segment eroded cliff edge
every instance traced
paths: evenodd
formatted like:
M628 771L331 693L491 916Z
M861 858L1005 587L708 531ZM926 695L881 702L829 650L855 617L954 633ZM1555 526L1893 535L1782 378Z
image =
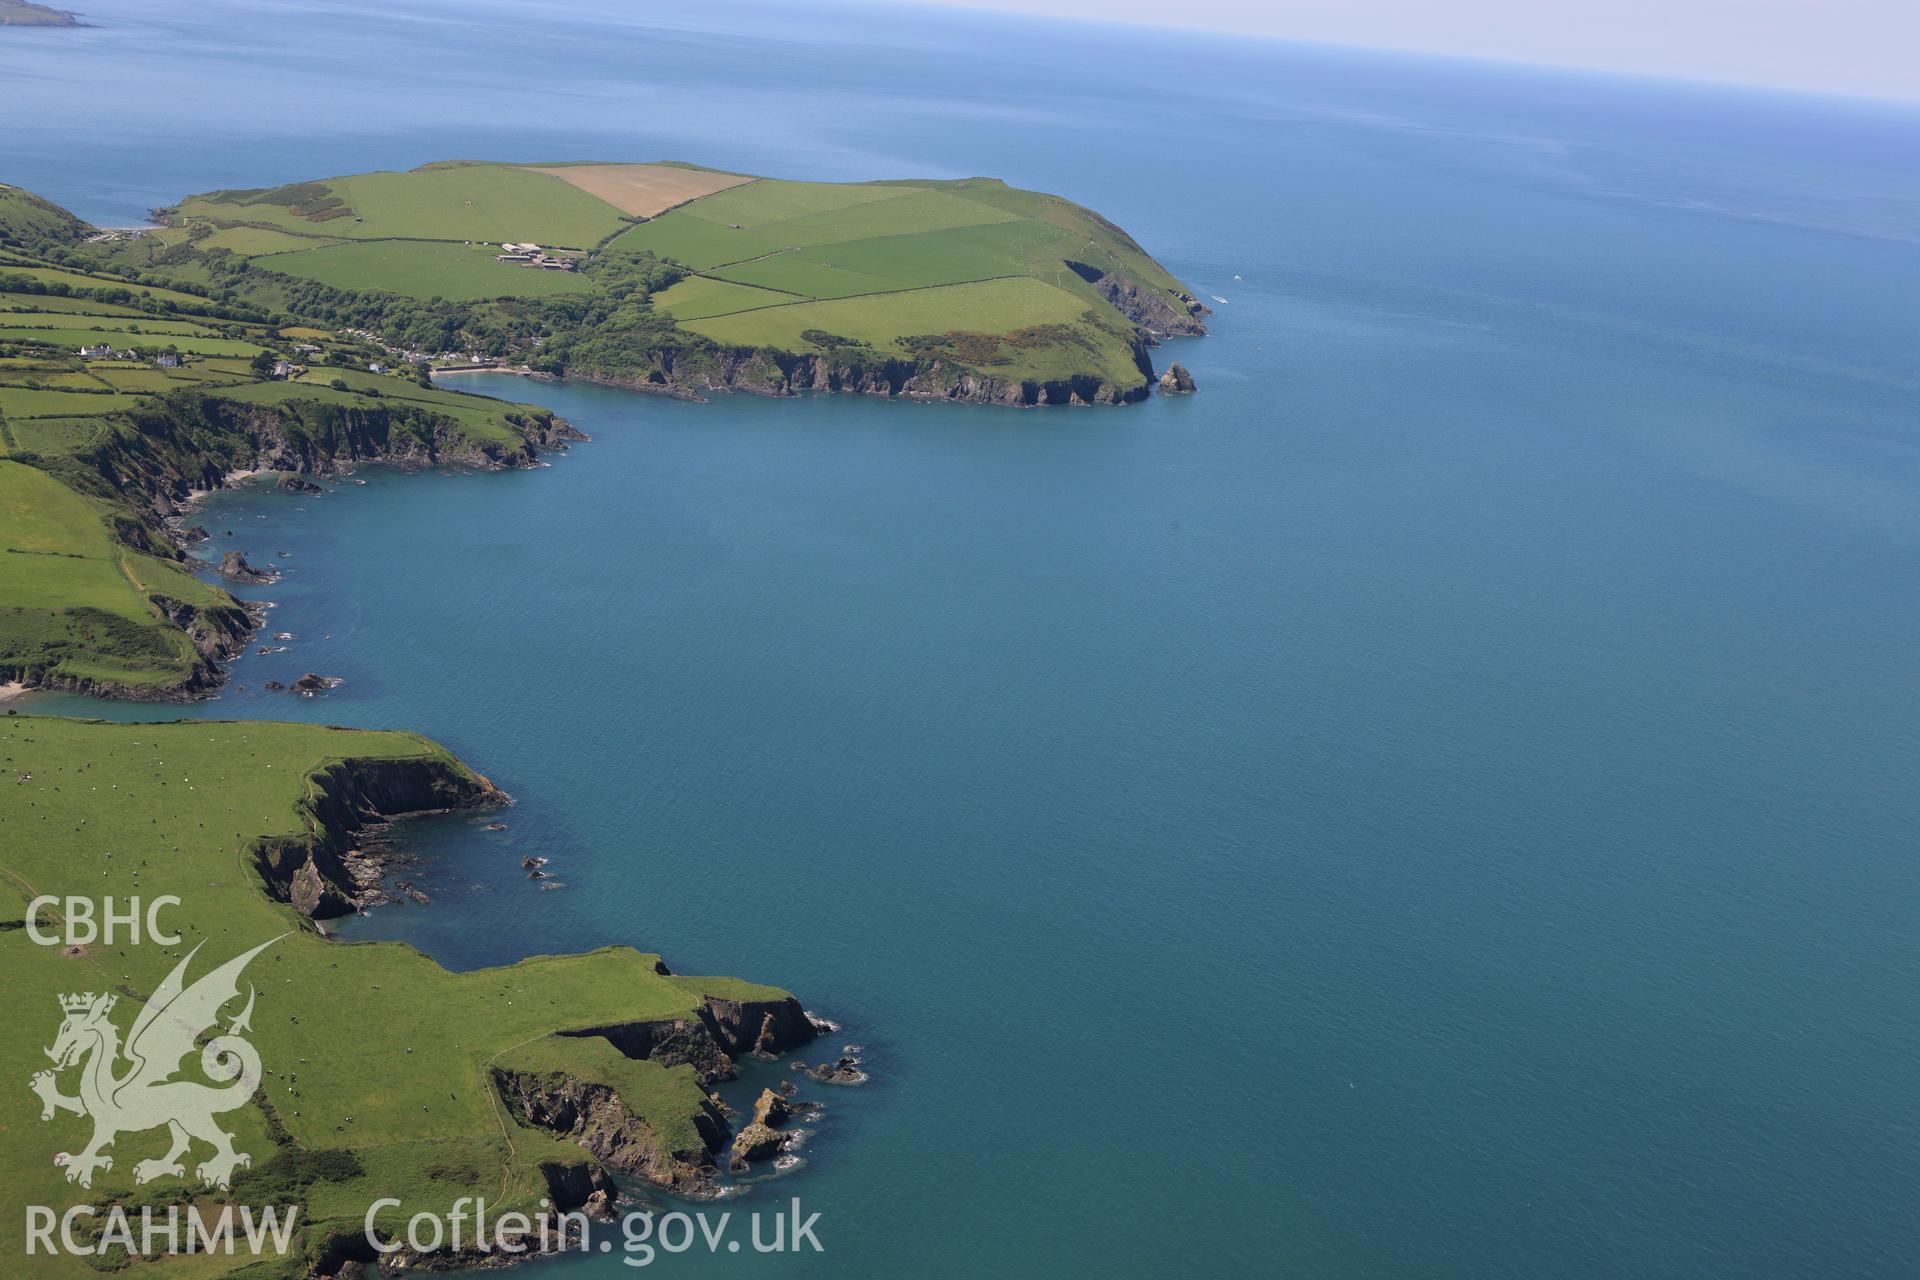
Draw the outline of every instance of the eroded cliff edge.
M486 436L444 414L404 402L364 407L293 398L266 405L216 395L181 390L128 413L119 429L103 431L90 446L63 457L37 460L39 467L83 495L102 500L120 512L110 523L111 537L122 546L191 568L184 521L198 495L226 486L235 473L274 471L325 477L375 462L415 469L439 466L497 470L538 465L542 449L563 448L586 437L563 419L543 410L516 407L502 412L511 434ZM63 672L46 660L0 661L0 680L16 680L32 688L142 701L187 701L209 696L227 680L227 664L244 651L263 619L261 609L217 588L209 591L211 602L195 604L156 592L147 594L148 607L187 638L194 656L179 680L144 686ZM112 629L117 620L103 614L95 624Z

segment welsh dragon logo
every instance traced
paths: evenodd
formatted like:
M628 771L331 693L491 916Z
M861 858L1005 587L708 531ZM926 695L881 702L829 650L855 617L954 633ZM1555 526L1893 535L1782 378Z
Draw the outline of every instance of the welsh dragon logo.
M66 1159L66 1180L90 1188L95 1170L112 1170L112 1158L101 1153L121 1135L166 1126L172 1143L163 1157L139 1161L133 1169L136 1183L185 1174L182 1159L196 1139L215 1148L212 1156L196 1168L205 1185L226 1189L236 1169L252 1163L214 1119L247 1103L263 1077L259 1054L239 1033L249 1032L255 994L250 985L244 1009L199 1051L200 1071L216 1085L173 1079L203 1034L215 1027L223 1007L239 997L238 980L246 965L278 937L246 952L186 986L186 973L201 944L180 961L136 1016L124 1045L110 1017L118 999L113 994L78 993L59 997L65 1018L53 1045L45 1051L55 1067L34 1074L29 1085L43 1102L43 1121L64 1110L94 1119L94 1132L85 1150ZM75 1066L81 1068L77 1098L59 1093L57 1074Z

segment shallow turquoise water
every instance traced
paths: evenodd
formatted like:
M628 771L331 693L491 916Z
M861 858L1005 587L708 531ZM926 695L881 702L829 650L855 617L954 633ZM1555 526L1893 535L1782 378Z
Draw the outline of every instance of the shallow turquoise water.
M374 472L320 500L246 491L210 503L207 522L256 558L291 550L272 625L299 633L292 652L239 665L244 684L319 669L349 683L315 703L234 691L196 714L291 716L428 731L520 797L506 834L451 820L420 832L436 906L378 913L360 933L409 938L457 967L612 941L790 986L868 1048L877 1082L838 1094L806 1169L743 1202L795 1193L824 1214L824 1259L663 1260L669 1270L855 1275L1898 1277L1919 1252L1917 1127L1915 562L1920 560L1920 181L1915 118L1889 109L1151 35L902 15L752 16L750 41L558 11L539 34L504 31L485 7L369 23L333 6L135 20L1 49L0 105L71 102L85 146L11 138L9 177L111 222L179 192L448 156L676 155L803 176L992 172L1109 213L1218 306L1215 337L1171 346L1203 391L1116 412L1022 413L828 399L689 404L494 377L467 385L550 404L596 437L540 472L465 477ZM184 68L204 78L162 128L140 103ZM551 854L565 892L536 892L517 869L523 850ZM324 97L333 109L289 123L270 103Z

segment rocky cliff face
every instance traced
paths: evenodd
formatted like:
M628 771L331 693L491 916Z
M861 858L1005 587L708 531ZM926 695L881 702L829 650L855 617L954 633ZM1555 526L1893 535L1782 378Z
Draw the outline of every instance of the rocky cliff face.
M1196 390L1196 385L1190 373L1183 364L1175 362L1160 376L1159 387L1164 394L1190 394Z
M413 406L349 407L315 401L263 406L183 391L135 415L135 433L112 433L78 459L108 488L150 519L170 517L190 494L222 487L230 473L245 470L273 470L315 475L330 475L345 466L376 462L418 467L457 465L489 470L533 465L540 447L559 447L584 437L567 422L549 414L522 416L522 439L513 445L474 439L452 420Z
M274 573L256 567L249 563L239 550L229 550L223 556L217 570L222 576L234 581L247 584L269 584L277 579Z
M602 1036L628 1058L654 1061L666 1066L691 1065L705 1085L731 1078L735 1073L732 1057L723 1049L705 1020L695 1017L681 1019L628 1023L560 1033L573 1036Z
M496 1068L496 1085L517 1119L576 1140L608 1167L684 1196L715 1195L716 1154L726 1146L731 1132L727 1119L709 1099L691 1119L704 1144L700 1150L668 1149L645 1118L634 1115L609 1086L559 1073L532 1074ZM813 1040L818 1031L795 998L737 1000L708 996L690 1017L591 1027L560 1033L568 1037L603 1037L626 1057L667 1066L692 1066L703 1088L734 1076L736 1058L750 1053L770 1058ZM756 1111L754 1125L765 1128L769 1112ZM747 1143L758 1153L758 1142Z
M1132 323L1156 337L1173 336L1203 336L1207 332L1204 322L1212 310L1190 294L1167 292L1150 288L1137 281L1120 277L1084 263L1068 261L1066 265L1100 292L1104 298Z
M603 376L588 370L569 370L567 376L579 380L693 399L710 390L781 396L820 391L1015 407L1059 405L1118 405L1146 398L1154 376L1144 338L1133 343L1137 378L1120 385L1090 374L1049 381L1008 379L940 359L873 358L842 355L799 354L765 349L746 351L722 349L663 352L656 366L642 375Z
M819 1032L796 999L734 1001L708 996L701 1019L718 1044L735 1056L747 1054L779 1055L809 1043Z
M374 825L406 816L506 803L506 797L487 780L446 756L396 760L338 761L310 775L310 798L304 807L310 830L302 836L262 838L253 848L252 861L270 896L289 903L307 916L321 920L354 911L362 891L345 863L355 836Z
M795 998L737 1001L708 996L692 1017L592 1027L561 1034L603 1037L628 1058L653 1061L665 1065L691 1065L706 1085L735 1077L735 1060L747 1055L777 1056L812 1041L818 1031Z
M94 678L60 675L35 666L0 663L0 681L18 680L32 688L131 701L164 702L186 701L203 697L217 689L226 679L224 664L242 652L262 620L260 614L237 602L212 607L200 607L163 596L149 596L148 601L187 636L196 656L188 676L171 686L138 686ZM112 618L101 614L101 621L111 626ZM69 610L70 615L86 611Z
M606 1167L683 1196L713 1195L714 1151L724 1144L728 1128L717 1107L708 1101L691 1118L705 1145L695 1150L671 1150L644 1118L633 1113L615 1091L608 1086L558 1073L533 1074L495 1069L494 1081L511 1114L521 1123L573 1138Z
M132 510L112 521L115 538L138 551L184 561L187 533L169 537L165 525L179 516L191 494L222 487L233 471L261 469L328 475L343 466L377 461L419 467L451 464L491 470L535 464L539 448L561 447L586 437L555 415L527 413L518 420L522 439L512 446L470 438L455 421L408 405L362 409L312 402L262 406L184 391L162 399L134 415L134 431L106 432L92 448L48 466L76 491L124 504ZM188 677L171 686L139 687L26 670L0 672L35 687L134 700L184 701L206 696L226 681L224 665L245 648L261 616L235 600L221 607L199 608L173 599L151 597L152 604L187 635L199 657ZM276 575L231 552L219 568L232 581L254 584L272 583Z

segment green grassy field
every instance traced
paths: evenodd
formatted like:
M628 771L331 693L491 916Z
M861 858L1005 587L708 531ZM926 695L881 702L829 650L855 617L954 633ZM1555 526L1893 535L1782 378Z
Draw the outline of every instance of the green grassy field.
M246 257L311 249L342 242L338 239L297 234L263 227L235 226L219 228L203 238L193 241L195 247L204 251L223 249Z
M306 249L292 253L273 253L256 259L260 267L349 289L377 289L424 299L435 297L464 300L512 296L540 296L584 292L593 286L581 273L527 269L495 261L496 247L397 240L386 240Z
M876 184L846 184L764 179L726 190L683 207L690 211L695 203L700 206L699 219L722 224L738 223L752 230L791 218L847 209L900 195L903 189Z
M158 393L200 381L190 374L182 376L177 372L146 366L139 366L126 362L93 361L88 364L87 377L103 382L116 390L140 393Z
M144 328L140 331L107 328L103 327L88 328L0 325L0 342L27 342L74 348L105 343L116 348L159 349L171 346L183 352L198 354L250 356L264 349L259 344L241 340L207 336L203 333L163 333Z
M0 461L0 668L38 670L50 676L109 681L134 687L165 685L187 677L196 657L183 635L148 602L155 594L199 606L225 605L231 601L175 565L116 544L108 534L103 509L37 469L11 461Z
M689 276L653 297L653 306L681 321L691 320L771 305L782 305L796 300L793 295L733 283L704 276Z
M65 210L34 194L16 186L0 183L0 243L30 249L43 242L72 240L88 229L84 223Z
M798 299L826 299L902 291L914 287L899 280L847 268L831 259L829 248L812 248L791 251L748 262L714 269L713 275L716 279L757 287L790 295L787 301Z
M156 302L168 301L204 306L206 299L192 294L169 288L137 284L122 280L33 263L14 256L0 254L0 284L9 275L20 275L32 280L87 289L126 289L141 299Z
M879 346L891 343L897 335L932 333L955 329L992 333L1008 332L1024 325L1073 322L1085 309L1083 302L1062 290L1035 280L1018 278L904 291L872 297L794 303L690 322L688 327L724 343L747 346L762 345L798 350L815 346L801 335L810 329Z
M899 355L901 336L938 334L954 330L983 335L1007 334L1033 326L1066 326L1078 341L1035 341L1023 346L1000 344L993 363L982 365L991 373L1013 379L1066 377L1084 368L1108 367L1131 360L1128 348L1118 335L1081 323L1087 304L1067 291L1030 278L1022 277L911 290L881 295L774 306L687 322L687 327L718 342L741 347L767 346L799 351L835 349L834 339L847 339Z
M13 318L25 313L56 314L82 313L103 316L134 317L146 314L138 308L105 303L85 298L77 298L46 294L0 293L0 323L26 323Z
M517 444L523 437L504 417L507 413L532 407L436 388L429 390L395 379L348 370L320 369L299 380L252 383L223 388L222 398L244 403L281 404L303 401L362 409L389 403L417 406L458 422L475 439L506 445ZM329 385L333 379L349 382L349 390L340 390ZM379 391L379 399L370 399L365 390L370 387ZM381 383L392 390L380 390Z
M449 241L534 242L551 247L587 248L624 225L615 208L557 178L504 164L455 164L429 166L405 172L379 172L326 179L262 191L210 193L181 202L179 217L225 223L254 223L296 232L353 239L406 238Z
M69 417L5 421L0 423L0 427L11 440L11 446L24 452L56 457L85 448L110 429L105 420L95 417Z
M138 403L140 397L101 390L97 392L0 386L0 413L10 419L63 416L92 413L107 413L130 407Z
M8 328L45 327L67 332L81 321L76 316L85 316L89 330L104 333L122 333L135 336L170 335L204 335L210 333L207 326L190 320L164 319L122 308L104 307L97 305L87 305L83 313L65 309L36 311L23 309L6 312L0 319Z
M98 391L109 389L107 384L84 369L62 369L57 372L41 367L10 371L0 368L0 384L11 386L34 386L52 389L77 389Z
M702 273L663 292L656 304L691 331L725 344L802 351L830 349L807 334L854 339L894 359L904 354L901 340L958 332L969 336L940 353L965 365L968 353L983 354L983 371L1004 377L1047 380L1093 374L1122 386L1140 377L1124 332L1132 326L1070 262L1091 273L1110 272L1164 296L1166 307L1184 314L1185 290L1117 228L1077 205L987 179L924 183L818 184L761 180L693 201L615 239L608 251L647 251ZM1038 342L1032 329L1059 324L1075 331Z
M256 1164L236 1179L233 1195L247 1204L272 1193L269 1160L351 1149L360 1172L306 1188L307 1216L356 1227L372 1199L397 1195L406 1203L388 1222L422 1208L444 1213L457 1196L483 1193L501 1208L528 1207L548 1190L541 1162L584 1163L583 1150L509 1120L489 1079L494 1066L557 1071L608 1084L659 1133L684 1138L705 1097L691 1070L624 1060L602 1038L553 1038L554 1031L690 1016L706 995L777 999L784 993L732 980L663 976L654 956L624 948L533 959L505 968L451 974L407 945L330 943L264 890L249 856L257 839L303 839L316 772L344 760L413 761L464 774L442 749L416 736L262 722L130 724L14 716L0 724L0 923L0 957L14 1033L0 1040L0 1070L22 1083L41 1067L62 1015L56 997L70 991L118 991L128 1003L152 993L186 948L206 944L192 975L278 936L246 973L258 996L250 1035L267 1073L253 1105L220 1117ZM42 1123L38 1099L23 1087L0 1091L0 1126L10 1153L0 1164L0 1195L8 1203L58 1206L130 1195L165 1204L196 1192L190 1181L166 1178L135 1191L133 1165L164 1150L164 1132L122 1134L90 1191L66 1182L51 1153L81 1150L90 1129L84 1119L64 1114ZM77 957L33 942L19 925L30 896L177 893L184 902L164 920L183 935L181 946L98 946ZM20 1255L20 1215L0 1220L0 1253ZM83 1259L50 1260L36 1276L91 1276ZM252 1262L244 1257L208 1263L215 1275Z

